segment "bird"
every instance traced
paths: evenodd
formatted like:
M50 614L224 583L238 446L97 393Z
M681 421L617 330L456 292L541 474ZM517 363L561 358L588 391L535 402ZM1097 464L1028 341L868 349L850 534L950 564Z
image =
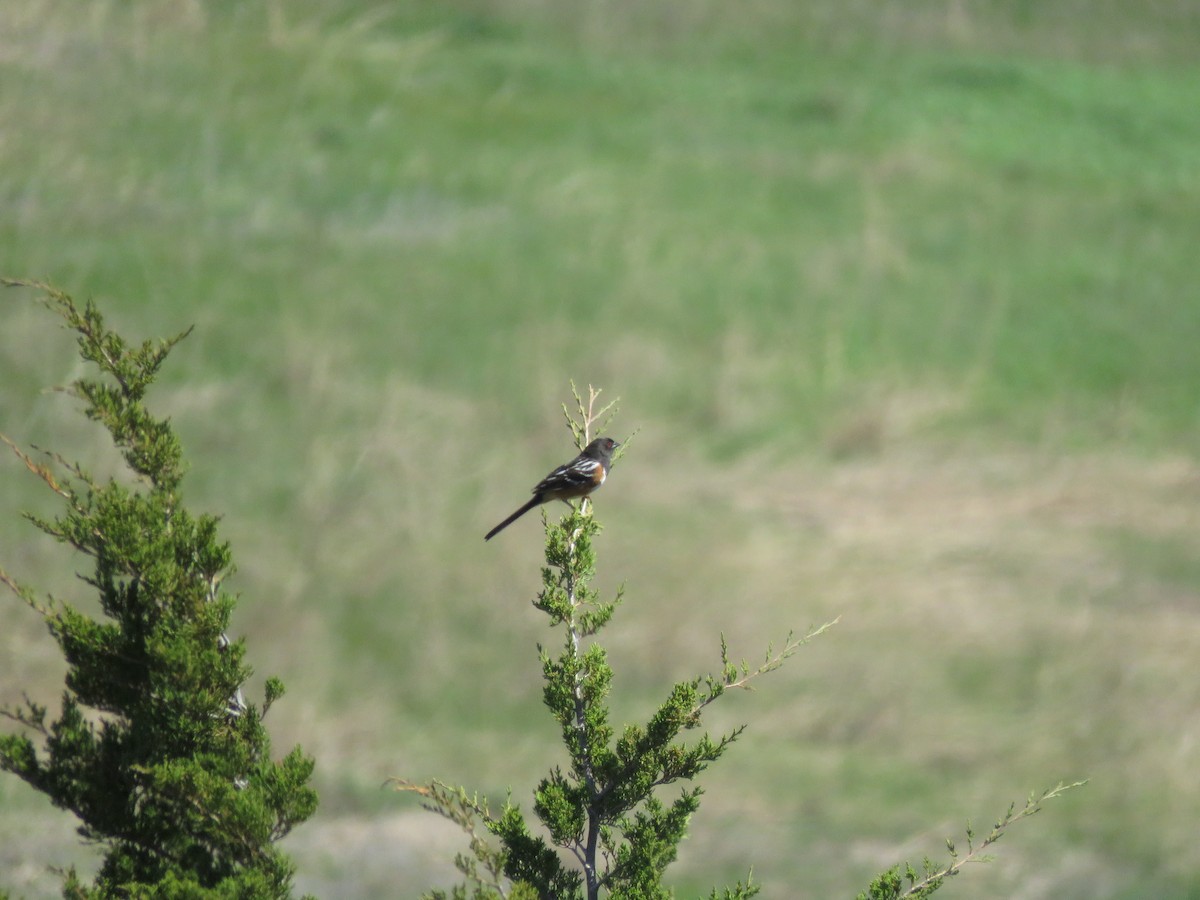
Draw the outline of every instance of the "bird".
M541 504L554 500L568 501L572 499L587 497L604 483L612 461L612 452L621 445L610 437L599 437L589 443L578 456L569 462L554 469L533 488L531 499L492 529L484 537L486 542L530 510Z

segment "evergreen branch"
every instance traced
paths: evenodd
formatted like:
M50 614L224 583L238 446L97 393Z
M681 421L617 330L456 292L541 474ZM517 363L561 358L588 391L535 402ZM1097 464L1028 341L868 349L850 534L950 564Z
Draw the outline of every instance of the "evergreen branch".
M29 470L45 483L53 492L66 501L71 513L66 519L83 522L89 519L89 507L81 502L78 492L68 484L60 483L50 466L38 463L6 435L0 432L0 441L7 445ZM70 544L76 549L92 556L96 555L91 546L72 537L59 525L26 512L25 517L45 533ZM56 462L85 484L89 489L96 490L96 485L88 473L78 464L67 461L61 454L34 446L33 448ZM93 528L90 535L96 539L102 539L102 534ZM41 609L31 602L31 606Z
M38 601L33 590L19 583L0 565L0 582L4 585L31 608L46 618L53 615L53 610L48 606L44 605Z
M952 862L939 870L926 872L926 877L913 883L900 897L926 897L944 881L957 874L967 863L987 861L991 858L983 853L990 846L998 841L1010 826L1023 819L1028 818L1040 811L1044 802L1059 797L1068 791L1088 784L1086 779L1069 784L1060 782L1055 788L1046 789L1039 797L1031 793L1022 809L1017 811L1015 802L1011 804L1006 814L994 824L993 828L977 847L974 843L975 834L969 822L966 827L968 853L960 858L954 840L947 838L946 843Z
M728 888L719 894L715 887L711 892L706 900L743 900L756 896L761 890L760 886L753 882L753 871L751 867L744 884L740 882L736 883L733 888Z
M55 309L63 318L68 327L77 332L81 356L94 363L104 372L116 380L126 401L137 403L157 375L159 368L172 348L192 332L192 326L170 338L155 343L147 339L139 348L131 349L120 335L105 327L103 317L92 302L88 301L81 312L69 295L47 283L33 280L0 279L5 286L32 288L44 294L42 302ZM84 389L89 383L76 381L75 391L86 399L92 399Z
M463 787L454 788L436 779L425 785L420 785L401 778L393 778L388 780L394 790L415 793L422 798L421 806L457 825L469 837L469 846L476 859L472 860L460 855L456 859L457 869L479 888L489 888L502 897L508 897L504 882L503 871L506 854L502 851L493 849L479 833L476 827L477 818L491 823L494 819L487 807L486 799L481 799L478 794L468 795ZM486 878L480 876L476 862L482 863L487 872Z
M709 691L694 708L693 713L697 715L726 691L731 689L754 690L752 682L759 677L780 668L784 662L812 640L840 622L839 616L798 638L794 638L794 632L789 632L782 649L775 653L773 645L768 646L763 664L751 672L744 660L738 665L730 661L727 642L722 634L721 639L721 649L722 671L720 676L710 675L704 679Z
M22 694L27 709L18 709L5 706L0 709L0 715L16 722L46 737L50 737L50 731L45 722L45 718L48 711L46 707L35 702L27 694Z

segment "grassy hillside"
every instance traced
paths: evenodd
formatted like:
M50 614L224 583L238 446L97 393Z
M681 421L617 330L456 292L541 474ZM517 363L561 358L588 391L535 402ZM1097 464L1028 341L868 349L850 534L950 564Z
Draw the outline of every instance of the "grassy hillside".
M299 740L318 757L323 811L293 839L306 889L330 896L411 896L444 873L458 839L377 786L386 776L439 777L522 799L555 755L554 728L541 708L534 644L546 636L527 600L536 588L540 530L531 518L485 547L480 538L569 447L557 412L571 378L623 397L618 433L641 432L600 497L602 584L627 583L630 602L611 631L621 713L641 717L671 681L715 667L718 632L750 658L789 630L841 615L843 622L754 695L732 697L720 716L756 723L714 775L678 874L682 897L753 867L769 898L847 896L883 865L940 851L943 837L1060 778L1094 781L1003 841L996 864L971 870L949 889L974 897L1187 897L1199 892L1197 692L1190 662L1200 637L1200 300L1193 280L1200 184L1200 15L1192 3L909 2L902 12L867 3L606 3L577 8L536 0L383 6L355 3L91 3L15 0L0 10L0 275L39 276L100 303L131 337L197 329L173 356L157 398L172 413L193 462L189 495L198 507L224 513L244 600L237 619L261 675L279 674L292 690L272 713L279 748ZM105 451L62 399L43 391L77 373L69 344L27 296L6 291L0 342L0 432L89 460ZM0 778L0 887L54 893L40 867L81 853L35 796ZM15 462L0 464L0 559L24 579L76 594L72 562L19 521L16 511L46 504ZM56 666L40 625L11 598L0 653L0 699L54 695Z

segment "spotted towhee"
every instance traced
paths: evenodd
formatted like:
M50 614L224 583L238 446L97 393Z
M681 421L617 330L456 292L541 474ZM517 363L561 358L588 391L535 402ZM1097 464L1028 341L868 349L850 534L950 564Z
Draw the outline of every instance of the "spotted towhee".
M604 483L612 461L612 452L620 445L611 438L602 437L594 440L572 461L553 470L533 488L533 496L528 502L487 533L485 540L490 539L525 513L539 505L554 500L568 500L587 496Z

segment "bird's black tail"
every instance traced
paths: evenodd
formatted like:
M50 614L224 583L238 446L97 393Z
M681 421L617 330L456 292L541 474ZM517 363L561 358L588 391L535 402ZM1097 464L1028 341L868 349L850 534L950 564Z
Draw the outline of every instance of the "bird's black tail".
M488 532L485 536L485 541L489 540L505 528L530 510L537 506L542 501L540 497L536 495L525 504Z

